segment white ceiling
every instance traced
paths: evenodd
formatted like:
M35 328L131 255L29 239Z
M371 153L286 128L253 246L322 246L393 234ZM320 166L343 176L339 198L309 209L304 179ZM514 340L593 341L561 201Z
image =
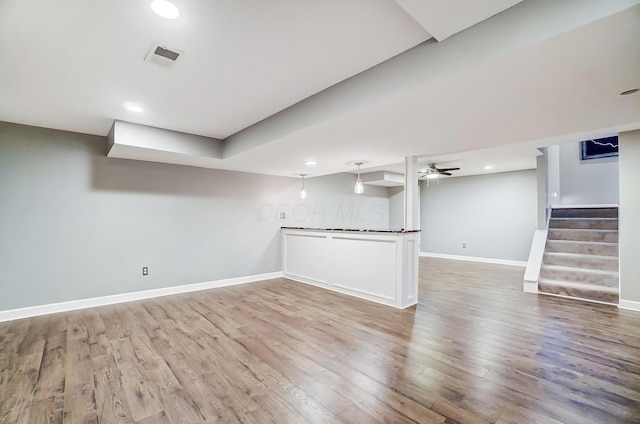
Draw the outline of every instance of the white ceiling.
M418 22L432 34L436 40L441 41L484 20L521 2L523 0L503 0L481 1L455 0L438 1L430 0L395 0L404 9Z
M460 170L452 171L453 177L504 172L536 168L536 157L542 153L532 144L524 143L471 151L436 156L420 157L418 164L418 171L422 172L426 170L428 164L433 163L439 168L452 168L459 167ZM404 174L404 162L378 167L383 170ZM378 171L377 167L366 171Z
M504 170L531 167L537 146L640 128L640 96L619 97L616 93L640 85L640 0L523 0L457 0L445 3L440 0L328 0L324 1L174 0L182 14L174 21L165 20L152 13L147 0L115 0L107 2L24 0L0 0L0 120L106 136L115 119L224 140L224 159L193 158L192 165L287 176L303 172L314 176L352 170L355 159L367 162L363 169L391 169L407 155L421 155L422 161L453 162L468 170L488 162L504 162ZM185 55L170 69L142 60L153 43L185 51ZM146 111L140 115L122 108L124 101L138 102ZM459 154L488 148L488 159L479 154ZM302 163L314 158L319 164L308 168Z

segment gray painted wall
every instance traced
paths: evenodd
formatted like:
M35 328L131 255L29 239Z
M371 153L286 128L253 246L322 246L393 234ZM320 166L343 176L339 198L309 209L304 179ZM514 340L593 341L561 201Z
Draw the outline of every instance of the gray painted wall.
M537 230L545 230L547 221L547 173L548 175L547 166L547 161L545 155L536 156L536 166L537 188Z
M560 183L560 146L556 145L544 148L546 160L547 176L547 183L546 187L547 195L547 206L554 204L561 204L560 190L561 192Z
M300 179L106 158L106 138L4 123L0 123L0 290L0 310L10 309L271 272L281 270L280 225L387 229L389 224L389 202L386 188L367 186L365 196L353 195L353 174L344 174L307 179L308 200L299 201ZM141 266L149 266L150 276L141 276ZM279 220L280 210L287 214L286 220Z
M618 157L582 161L579 142L559 145L559 156L560 204L567 205L594 204L617 204L619 199ZM552 203L558 203L551 199Z
M404 226L404 187L388 187L389 197L389 229L402 229Z
M620 227L619 237L620 269L620 278L621 300L640 302L640 250L640 199L640 190L638 186L640 181L640 130L619 134L620 145L619 149L620 153L619 159L620 195L619 223Z
M314 178L307 177L304 184L308 194L306 201L299 200L299 193L301 186L301 180L296 178L293 182L293 194L288 194L285 201L267 202L260 205L258 216L260 220L267 219L277 220L279 225L298 227L367 229L374 229L385 230L389 229L389 202L387 188L365 185L365 194L357 195L353 192L356 176L349 173L344 173ZM279 220L279 212L284 212L286 216L285 220Z
M537 222L537 178L535 169L484 175L441 179L440 184L421 185L421 252L526 261ZM466 248L461 247L466 242Z

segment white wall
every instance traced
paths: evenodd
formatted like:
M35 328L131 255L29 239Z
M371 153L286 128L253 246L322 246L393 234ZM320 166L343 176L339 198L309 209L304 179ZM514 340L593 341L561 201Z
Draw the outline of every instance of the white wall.
M353 174L307 179L308 200L299 201L300 179L106 158L106 138L4 123L0 122L0 311L23 307L271 272L281 270L280 225L387 229L389 222L387 188L367 186L364 196L353 195ZM149 266L149 277L141 276L142 266ZM278 218L282 210L288 215L284 221Z
M466 177L444 178L437 184L421 185L421 252L523 261L527 260L532 239L537 223L537 178L535 170L519 171ZM466 249L461 246L466 243Z
M552 199L550 203L557 203L564 205L600 204L617 204L619 199L618 161L617 157L581 161L580 142L564 144L559 146L559 166L560 198L558 203Z
M621 306L633 307L640 310L640 251L640 191L639 187L640 179L640 130L619 134L620 145L619 149L620 171L620 186L619 231L620 274ZM624 303L626 302L634 302L633 306Z

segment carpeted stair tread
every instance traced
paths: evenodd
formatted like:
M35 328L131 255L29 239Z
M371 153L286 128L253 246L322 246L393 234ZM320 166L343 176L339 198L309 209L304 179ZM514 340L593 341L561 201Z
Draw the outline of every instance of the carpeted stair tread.
M546 255L559 256L576 257L587 258L591 258L604 259L608 260L617 261L618 259L617 257L605 255L585 254L574 253L560 252L547 252ZM609 244L614 245L614 242Z
M566 218L562 217L560 218L551 218L549 222L549 229L561 229L565 228L584 229L593 229L614 230L618 230L618 222L617 218Z
M592 290L605 292L618 294L618 289L614 287L609 287L596 285L588 283L581 282L563 281L544 278L540 278L539 283L544 285L551 286L558 286L569 287L578 289Z
M590 242L567 240L548 240L545 251L548 252L560 252L569 253L592 254L618 257L618 243L612 242Z
M551 218L565 217L572 218L605 217L612 218L618 218L618 208L558 208L552 210Z
M539 277L560 281L587 283L596 286L619 287L619 275L617 271L611 271L592 269L553 265L544 264L541 269Z
M618 219L619 218L611 217L578 217L580 218L572 217L552 217L551 220L560 220L564 221L569 220L575 220L596 221L617 221Z
M604 229L585 229L565 228L560 228L556 229L550 229L550 231L566 232L570 233L583 232L607 233L618 233L618 230Z
M602 270L598 270L583 268L567 266L555 265L551 265L543 264L543 268L558 270L561 270L567 272L573 271L580 272L585 272L597 274L608 275L618 275L617 271Z
M576 241L599 242L609 242L618 243L618 230L587 229L559 228L550 228L548 231L548 240L571 240Z
M543 264L548 265L557 265L598 270L598 269L610 271L618 271L619 267L619 261L617 256L600 255L579 253L555 252L547 251L544 255Z
M541 278L538 283L539 291L542 293L559 295L573 297L578 299L591 300L615 304L619 303L619 296L617 288L597 286L585 283L560 281L549 279Z

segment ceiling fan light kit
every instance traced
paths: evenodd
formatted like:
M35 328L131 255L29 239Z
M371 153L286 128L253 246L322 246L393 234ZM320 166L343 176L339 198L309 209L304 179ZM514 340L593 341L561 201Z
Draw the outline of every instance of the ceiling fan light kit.
M451 168L438 168L435 163L429 163L427 168L423 171L421 171L422 176L419 178L423 178L427 180L427 187L429 187L429 180L434 180L435 178L437 184L439 184L439 178L441 175L450 176L454 175L450 171L456 171L461 169L459 167Z

